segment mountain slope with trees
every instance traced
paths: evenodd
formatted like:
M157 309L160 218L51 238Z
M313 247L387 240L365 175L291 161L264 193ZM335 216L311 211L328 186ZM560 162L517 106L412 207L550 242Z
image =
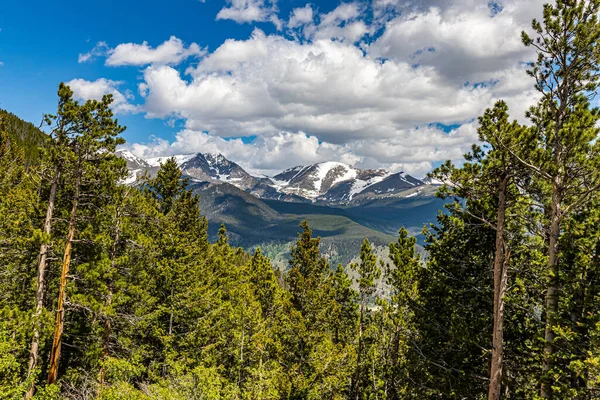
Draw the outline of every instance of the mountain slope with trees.
M460 167L447 162L434 171L431 177L444 183L437 195L451 201L424 232L426 254L418 255L416 238L403 227L389 244L385 262L369 240L360 240L350 272L322 252L322 241L306 220L299 223L286 268L276 269L260 247L249 252L232 244L226 226L219 227L215 240L209 240L209 225L201 209L203 191L196 191L173 157L162 161L153 175L132 186L123 184L129 174L126 160L116 154L124 130L111 111L112 96L79 104L66 84L59 85L57 112L44 118L49 131L37 163L28 165L22 145L9 136L4 116L0 114L0 398L13 399L461 399L595 399L600 389L600 287L597 280L600 272L600 111L589 102L599 87L600 1L560 1L544 7L544 21L533 21L534 37L523 34L523 43L536 49L539 58L528 67L541 100L528 112L529 126L513 121L503 100L481 114L478 127L480 143L473 146ZM256 213L278 215L274 208L258 203ZM382 279L386 284L385 296L375 287Z

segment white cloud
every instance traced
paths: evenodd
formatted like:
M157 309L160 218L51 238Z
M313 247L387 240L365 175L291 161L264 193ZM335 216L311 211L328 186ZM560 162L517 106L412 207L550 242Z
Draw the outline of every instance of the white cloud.
M364 37L368 33L369 29L365 22L360 19L363 14L365 6L356 2L351 3L343 3L330 12L318 15L318 24L309 23L302 26L302 35L308 39L312 40L325 39L336 39L353 43Z
M159 45L155 48L150 47L146 41L141 44L129 43L124 43L120 44L114 49L110 48L106 42L98 42L94 48L87 53L79 54L78 61L80 63L91 61L98 57L107 57L105 64L108 66L142 66L150 64L155 64L174 65L179 64L186 59L192 57L202 57L206 52L197 43L191 43L187 48L182 41L175 36L171 36L168 40Z
M129 43L120 44L115 48L109 51L109 56L106 61L106 65L111 66L137 65L138 66L150 64L179 64L185 59L191 57L199 57L205 54L205 50L201 49L198 44L192 43L186 48L183 42L174 36L172 36L167 40L155 48L150 47L146 41L141 44Z
M441 8L437 5L426 10L406 11L386 24L384 33L368 49L372 56L390 58L424 66L432 66L444 76L457 82L469 81L473 83L490 79L496 72L513 67L520 61L530 61L533 57L532 49L524 46L521 41L520 32L527 29L531 20L542 8L542 1L515 0L506 4L500 13L492 16L488 4L466 1L467 7L454 6L448 9ZM530 3L537 4L536 8L531 8Z
M129 145L129 149L135 154L142 158L199 152L217 152L236 162L250 171L260 174L273 175L291 166L302 165L332 160L343 162L361 168L386 168L392 171L403 171L423 178L432 168L431 160L444 159L460 160L477 137L474 123L469 123L448 134L434 128L405 131L399 137L381 140L376 138L349 142L343 145L320 141L317 137L308 135L303 132L279 132L273 135L257 137L252 143L245 143L238 138L228 140L202 132L188 129L178 132L173 143L156 137L148 143L136 143ZM407 142L406 137L413 140Z
M310 5L294 9L288 18L286 35L265 33L257 28L247 40L229 39L184 72L165 63L154 63L145 69L137 90L145 100L144 109L150 118L183 118L186 129L178 133L173 143L158 139L150 143L131 145L139 155L153 156L195 151L218 151L249 169L271 172L295 165L328 160L337 160L367 168L383 166L423 176L436 160L460 160L476 139L476 118L497 100L504 99L509 104L512 117L524 122L524 112L536 99L533 83L525 73L523 62L531 59L532 53L520 43L520 33L542 9L540 0L506 0L500 5L472 0L407 2L403 0L376 0L372 5L375 18L366 20L364 3L343 3L330 12L318 14ZM218 19L232 19L240 23L278 19L275 4L256 0L234 0L218 14ZM460 127L448 133L436 127L438 123ZM254 143L246 144L235 137L257 135ZM374 40L366 40L377 32Z
M95 45L93 49L86 53L80 53L78 56L78 63L82 63L94 61L93 60L98 57L104 57L110 50L110 48L106 42L100 41Z
M275 1L271 3L266 3L265 0L227 0L228 6L221 9L215 18L218 20L232 20L238 23L264 22L271 21L280 30L282 26L282 23L277 16L277 9Z
M289 19L288 24L288 28L293 28L313 22L313 10L310 4L308 4L304 7L300 8L295 8L292 12Z
M358 18L361 14L361 10L360 10L362 6L358 3L354 2L355 3L343 3L330 12L322 15L320 17L321 24L326 25L337 25L342 22L352 20Z
M517 64L508 72L497 73L493 82L487 85L471 86L449 80L433 66L413 67L408 62L392 60L382 61L366 55L357 47L341 42L322 39L307 43L300 43L256 30L248 40L229 40L202 60L197 68L189 70L192 75L191 81L182 77L178 70L165 66L155 66L144 70L144 81L140 88L147 95L146 108L152 117L177 116L186 119L188 128L207 131L220 136L234 136L270 134L281 131L305 131L331 143L344 143L349 140L375 137L388 138L396 136L398 131L432 123L459 124L474 118L501 96L511 98L522 92L513 80L525 75Z
M132 113L136 113L141 111L140 106L134 105L129 102L133 97L132 93L119 91L118 88L123 82L114 81L103 78L101 78L94 81L89 81L82 79L74 79L66 83L73 91L75 98L81 100L101 100L104 95L109 94L113 95L112 109L117 113L125 114Z

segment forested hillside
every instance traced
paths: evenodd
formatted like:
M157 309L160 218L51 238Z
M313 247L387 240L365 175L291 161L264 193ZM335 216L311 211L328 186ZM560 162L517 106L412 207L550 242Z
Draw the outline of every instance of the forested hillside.
M0 116L4 121L6 132L10 141L14 141L23 151L26 164L35 163L39 160L40 154L40 148L43 147L46 140L45 134L37 127L31 123L24 121L17 116L5 110L0 109Z
M249 252L230 244L226 225L219 228L216 241L210 241L201 200L172 158L164 160L155 175L142 178L136 185L123 185L128 175L126 161L116 154L124 130L111 111L112 97L78 103L68 85L59 84L57 110L46 116L47 139L17 140L8 133L12 116L0 113L0 399L381 399L596 399L600 392L600 114L592 102L600 80L600 0L559 2L544 7L544 21L533 21L534 38L524 33L522 40L539 54L529 70L540 100L527 112L528 124L519 124L503 100L486 110L478 121L479 140L459 166L446 162L430 175L444 184L437 195L452 202L424 232L426 256L418 255L415 238L403 227L389 245L389 263L382 263L369 240L356 232L358 257L347 270L322 254L319 240L307 222L300 222L286 269L275 269L260 247ZM385 294L375 289L382 279L386 286ZM35 164L26 161L38 153Z

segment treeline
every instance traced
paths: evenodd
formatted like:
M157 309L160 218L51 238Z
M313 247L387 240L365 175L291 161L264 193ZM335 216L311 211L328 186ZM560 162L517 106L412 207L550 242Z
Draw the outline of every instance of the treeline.
M124 161L114 155L124 129L110 112L111 97L78 104L68 86L60 85L57 113L44 118L50 132L36 165L25 166L23 148L9 139L5 121L0 130L0 398L139 399L445 399L586 399L600 396L600 174L599 111L590 104L599 84L600 1L568 1L544 6L544 21L532 23L536 38L523 34L524 45L535 47L539 58L529 66L540 100L528 111L529 125L513 122L502 100L479 117L480 146L474 146L461 167L446 163L431 174L445 183L438 195L455 200L425 232L427 258L416 255L415 241L403 228L389 248L391 265L382 265L366 239L360 249L360 261L350 266L359 277L353 283L342 265L332 266L319 250L320 241L303 222L286 271L275 270L259 248L251 254L229 244L225 226L214 244L207 240L207 222L173 159L164 163L155 177L144 177L135 188L119 184L127 175ZM375 282L383 276L392 294L384 298L376 297Z

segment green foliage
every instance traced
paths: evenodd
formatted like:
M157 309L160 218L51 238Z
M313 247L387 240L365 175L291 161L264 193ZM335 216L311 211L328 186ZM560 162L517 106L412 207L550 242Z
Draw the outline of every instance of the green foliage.
M361 258L351 266L358 278L354 283L341 263L332 270L332 260L350 252L314 236L308 222L302 221L296 242L291 245L288 269L276 268L267 255L287 253L283 245L274 244L250 253L233 246L235 235L224 226L212 228L216 241L209 242L208 222L199 209L202 201L171 158L165 162L154 178L146 178L139 187L124 187L125 165L114 153L124 129L112 115L110 97L79 104L68 87L61 84L57 114L45 116L52 129L39 153L23 151L37 137L34 128L0 112L0 398L20 398L35 383L35 399L83 398L110 399L475 399L487 397L494 303L493 269L500 242L509 279L506 291L502 392L506 398L539 398L540 383L553 382L548 394L557 398L590 398L600 385L599 314L600 227L598 114L587 98L596 89L598 48L598 1L557 2L544 8L544 24L532 23L540 38L523 37L525 44L538 48L540 56L530 68L543 98L530 112L531 128L510 121L506 104L500 101L479 118L480 145L473 147L460 168L446 162L434 174L447 183L438 195L456 199L423 233L427 249L420 257L415 238L403 227L389 247L389 265L382 268L373 247L388 236L370 237L368 229L351 232ZM62 331L57 384L45 384L53 335ZM315 232L355 228L348 216L322 217ZM52 321L59 289L65 290L64 326L55 332ZM43 298L36 297L39 250L47 247L48 267L41 277ZM51 188L57 188L50 233L42 233L43 212L49 208ZM29 346L39 336L39 364L28 374ZM73 245L66 285L59 278L69 243ZM498 236L501 198L507 201L503 232ZM383 278L388 296L377 297L375 282ZM548 302L543 299L552 288L561 290ZM319 215L317 208L305 205L306 214ZM567 55L568 67L558 63L560 54ZM297 229L293 217L283 229ZM552 81L566 92L550 91Z
M22 120L14 114L4 110L0 109L0 119L2 119L5 126L4 128L9 140L14 141L14 146L20 148L23 152L25 165L35 165L40 162L41 150L47 143L47 137L40 129L33 124Z

